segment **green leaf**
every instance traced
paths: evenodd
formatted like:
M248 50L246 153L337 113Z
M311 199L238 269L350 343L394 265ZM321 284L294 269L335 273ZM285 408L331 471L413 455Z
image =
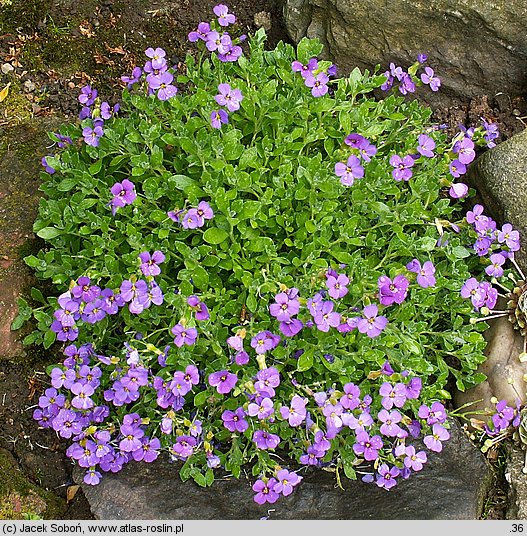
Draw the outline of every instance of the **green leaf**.
M36 233L39 237L44 239L45 240L49 240L54 238L62 234L63 231L60 230L54 227L45 227Z
M301 355L298 361L297 368L298 371L301 372L306 371L312 368L313 364L313 351L312 349L308 349Z
M191 271L193 284L197 287L202 290L206 290L208 286L209 281L209 277L207 272L201 265L196 265Z
M209 392L205 390L198 393L194 396L194 404L195 406L199 406L204 405L210 395L210 393Z
M45 349L49 349L55 341L56 339L56 333L50 330L48 330L44 335L43 341L43 345Z
M66 178L61 181L57 186L57 190L63 192L67 192L71 190L75 187L78 186L78 180L74 178Z
M229 235L225 230L213 227L206 230L203 235L203 238L207 243L216 245L221 243L227 239Z

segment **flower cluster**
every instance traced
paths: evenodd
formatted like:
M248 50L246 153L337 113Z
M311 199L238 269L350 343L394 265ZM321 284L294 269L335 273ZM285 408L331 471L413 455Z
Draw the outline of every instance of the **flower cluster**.
M214 211L206 201L200 201L196 208L191 208L186 211L182 210L176 211L169 211L167 214L170 219L175 222L180 224L185 229L193 229L205 226L205 221L214 218Z
M466 213L466 222L470 224L477 238L471 247L482 260L488 256L485 272L491 279L496 280L504 276L506 261L509 260L515 265L514 255L520 248L519 232L513 228L509 222L504 224L499 230L495 221L489 216L484 214L484 206L477 204ZM489 281L479 281L474 277L469 277L461 288L461 297L471 300L473 307L477 311L484 307L488 309L494 309L498 299L498 292Z
M207 50L216 53L218 58L222 62L236 62L243 53L240 43L246 39L244 35L234 40L228 32L223 30L236 22L236 16L229 12L227 5L219 4L212 9L217 18L215 21L199 23L197 29L189 33L188 38L191 43L203 42Z
M334 64L326 65L326 63L321 63L315 58L311 58L305 65L296 60L292 62L291 67L294 73L300 73L304 81L305 86L311 89L311 93L313 97L320 97L328 93L329 88L327 84L330 82L330 76L336 76L336 68Z
M71 442L67 454L86 470L85 483L96 485L105 471L115 472L131 461L152 461L162 454L179 464L181 477L210 487L219 468L239 478L243 465L252 464L254 500L262 505L290 495L303 479L291 465L326 467L388 490L424 467L450 436L444 404L449 371L454 372L458 385L468 387L480 380L475 368L485 360L480 326L460 322L474 314L460 292L468 275L501 277L517 248L518 236L505 225L500 232L474 208L480 249L470 246L477 230L456 219L464 187L452 184L452 169L472 162L476 149L492 143L496 132L490 125L464 130L451 142L440 127L427 125L428 111L401 98L374 99L370 94L388 78L354 70L350 78L333 79L335 67L321 58L321 44L305 38L296 49L281 42L273 52L264 50L264 30L250 38L245 56L231 26L237 19L222 3L214 8L215 20L200 25L188 36L204 54L188 57L176 80L186 88L177 92L168 53L157 46L146 49L147 62L123 78L121 109L118 119L89 87L81 95L89 114L54 138L62 152L42 162L49 168L35 233L50 244L27 261L43 279L53 279L59 299L33 295L44 305L35 312L21 302L21 319L36 318L39 326L25 340L50 348L57 339L66 356L50 367L50 384L34 414L38 422ZM439 89L436 74L426 67L419 80L413 65L406 74L393 65L389 71L400 92L410 93L421 83ZM482 282L472 295L482 312L494 295L489 285L481 306ZM99 126L105 135L97 149L78 143L87 127L93 142L100 140ZM488 263L480 254L488 237ZM335 187L335 175L344 187Z

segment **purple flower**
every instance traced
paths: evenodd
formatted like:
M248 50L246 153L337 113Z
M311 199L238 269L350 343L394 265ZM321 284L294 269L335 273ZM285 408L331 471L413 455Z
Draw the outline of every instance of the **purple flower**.
M90 106L95 103L98 93L96 89L92 89L88 84L81 89L81 93L78 97L78 101L82 104L86 106Z
M298 395L294 395L291 401L290 407L281 406L280 412L283 419L287 419L290 426L295 427L301 425L305 421L307 413L306 409L307 399L303 398Z
M386 463L382 463L379 467L378 472L378 476L376 482L377 486L382 487L388 490L397 485L396 477L400 475L401 471L398 467L394 466L390 468Z
M215 96L216 102L221 106L226 106L230 112L237 111L240 107L240 103L243 99L240 89L232 89L229 84L223 83L225 84L219 84L218 88L219 94Z
M335 173L340 179L341 184L348 186L352 186L355 179L364 177L364 169L360 163L360 159L356 155L351 155L348 159L346 164L339 162L335 165Z
M428 57L426 54L422 53L420 54L418 54L417 59L418 62L422 64L423 64L427 61Z
M192 346L196 341L198 334L197 330L194 328L187 328L182 325L178 323L171 330L172 334L175 335L174 342L177 347L182 347L183 345L187 345Z
M418 411L418 416L422 419L426 419L428 425L432 425L438 423L443 423L446 421L447 417L446 409L442 403L436 401L429 407L425 405L421 405Z
M454 183L456 184L452 184L449 190L449 194L451 198L455 199L459 199L465 197L468 193L469 189L467 185L463 183Z
M389 412L385 409L382 409L378 414L378 418L382 423L379 430L383 435L390 437L404 437L405 433L398 424L402 419L402 415L396 410Z
M218 17L218 22L222 27L226 27L230 25L235 23L236 19L235 15L228 12L228 6L221 4L217 4L213 9L214 14Z
M496 413L492 417L492 422L494 426L494 430L498 430L500 431L506 429L510 424L515 415L515 411L512 407L508 406L506 400L500 400L496 405Z
M269 307L270 314L275 317L278 321L282 322L286 322L290 320L292 315L296 315L299 311L300 305L297 299L292 299L284 292L280 292L275 297L275 303L271 304Z
M337 300L344 297L348 293L348 289L346 286L349 282L349 277L344 274L340 274L336 277L330 274L326 279L326 286L329 290L328 294L334 299Z
M273 401L268 397L258 397L255 402L249 403L247 411L248 415L254 417L258 417L258 419L262 420L267 418L274 414L274 408Z
M278 483L275 478L271 478L267 481L262 479L258 480L253 484L252 488L255 493L254 500L258 504L262 505L266 503L274 503L279 499L279 494L273 490Z
M51 384L54 388L58 389L62 387L70 389L73 384L76 378L76 374L75 370L69 369L64 370L60 368L56 367L52 369L50 376L51 378Z
M411 262L406 265L407 269L412 272L417 273L417 283L423 288L425 288L436 285L435 272L435 267L431 261L426 261L421 267L421 263L417 259L413 259Z
M274 349L278 344L281 338L277 335L275 335L269 331L265 330L265 331L260 332L251 339L251 347L255 349L256 353L261 354Z
M513 226L509 223L505 223L502 227L502 229L498 232L497 237L499 244L505 243L510 251L518 251L520 248L520 239L518 230L513 230Z
M95 467L92 467L88 469L83 478L83 482L88 485L95 485L99 484L100 480L101 480L102 476L100 472L96 471Z
M91 409L94 405L94 401L90 398L94 393L95 391L93 387L89 384L74 383L71 388L71 392L76 396L71 400L71 404L74 408L84 410Z
M377 152L377 148L367 140L365 142L361 143L362 144L358 147L359 151L359 155L365 162L369 162L371 161L371 157L375 155Z
M406 395L407 399L418 399L422 388L422 380L418 377L413 377L410 381L406 386Z
M165 261L165 255L160 251L156 250L152 255L147 251L143 252L138 256L141 261L140 268L144 276L156 276L160 274L161 270L158 265Z
M351 133L344 139L344 143L349 146L356 149L360 149L369 145L368 140L363 136L359 134L355 133Z
M378 457L378 452L383 446L383 442L380 436L376 435L370 438L370 437L366 431L359 431L356 436L356 442L353 446L353 451L359 456L363 456L365 460L370 461L376 460Z
M496 146L496 144L493 140L497 139L499 136L499 129L497 124L493 123L488 123L482 116L481 122L485 130L484 138L487 142L487 147L492 148Z
M114 216L118 208L123 207L130 204L135 200L137 196L135 190L135 186L132 182L125 178L121 183L119 181L113 185L110 190L113 196L112 200L110 201L110 205L112 208L112 212Z
M405 447L405 457L403 461L404 465L408 468L414 471L420 471L423 467L423 466L427 461L427 454L423 451L416 452L416 448L410 445L410 446Z
M430 89L435 92L439 90L441 83L440 78L436 77L433 69L429 67L425 67L425 72L421 74L420 78L423 83L430 86Z
M457 158L462 164L467 165L471 163L475 158L474 142L468 137L464 137L463 139L455 142L452 151L457 154Z
M182 459L186 459L193 454L194 448L197 444L196 438L186 435L181 435L176 438L176 443L173 444L170 450L175 456Z
M470 278L465 281L462 287L460 293L463 298L470 298L473 306L478 309L484 305L485 299L485 293L481 287L479 282L474 278Z
M285 336L289 337L293 337L299 333L303 329L304 325L302 321L298 319L288 319L290 320L280 322L279 329Z
M157 459L159 455L159 450L161 447L160 440L157 438L150 438L143 437L141 440L141 448L137 449L132 452L132 458L136 461L143 461L147 463L151 463Z
M257 372L256 377L257 381L254 383L254 387L258 394L262 396L275 397L275 388L279 386L280 382L280 376L278 370L274 367L268 367Z
M504 256L498 253L496 254L492 254L490 257L491 264L486 267L485 271L489 276L498 278L502 276L504 272L503 265L506 260Z
M384 408L388 410L392 409L394 406L398 408L402 408L406 401L407 397L407 393L406 386L402 383L397 383L393 386L388 382L384 382L379 389L379 394L381 395L382 399L381 403Z
M174 78L172 74L167 71L158 73L158 75L150 76L148 78L148 83L151 90L157 90L157 96L159 100L165 101L173 97L177 94L177 87L171 84Z
M465 164L463 164L459 159L455 159L450 163L449 170L451 175L455 178L459 178L460 176L465 174L467 169Z
M253 435L252 440L260 450L274 449L277 447L280 442L280 437L277 435L264 430L256 430Z
M139 67L135 67L132 72L131 76L122 76L121 78L122 82L126 83L127 85L127 89L130 89L135 83L139 82L140 79L143 73L142 69Z
M391 156L389 162L394 168L392 175L395 180L400 181L402 180L407 181L411 178L413 173L410 168L414 165L414 159L409 155L407 155L402 158L396 154Z
M232 46L233 46L231 37L226 33L220 35L217 31L212 31L207 34L206 47L210 52L217 51L218 54L224 54L229 51Z
M383 316L378 316L378 308L374 303L365 307L363 311L363 317L358 322L357 327L360 333L366 333L368 337L373 338L378 336L385 328L388 322L387 318Z
M248 429L249 425L245 418L246 414L242 407L238 407L235 411L226 410L223 412L221 417L224 425L229 431L243 433Z
M150 47L145 50L145 55L151 59L151 64L153 69L159 69L163 68L166 64L166 58L165 60L166 52L162 48L158 48L154 49Z
M293 72L300 72L303 78L305 78L318 68L318 62L316 58L311 58L305 66L300 61L293 61L291 65Z
M216 387L218 393L222 394L226 394L230 392L235 386L237 382L238 378L236 374L231 373L226 370L222 370L215 372L211 373L208 377L208 381L211 386Z
M325 72L321 72L315 75L311 73L307 75L304 81L307 87L312 88L311 92L314 97L320 97L324 95L328 92L328 88L327 83L330 81L328 76Z
M344 393L339 401L343 408L352 410L359 406L360 398L360 388L353 383L346 383L343 388Z
M290 495L293 491L294 487L300 483L303 477L294 472L290 472L289 470L285 469L280 469L276 474L277 483L274 485L273 490L277 493L286 496Z
M42 156L41 163L43 167L44 167L46 172L50 174L54 174L56 171L55 169L48 165L47 160L46 161L47 157L45 155L43 158Z
M418 138L418 144L417 151L422 155L426 157L431 158L435 156L433 150L435 149L436 145L433 139L428 136L424 134L420 134Z
M144 435L144 431L140 427L127 424L121 424L120 431L123 437L119 444L119 449L124 452L132 452L136 450L141 448L142 444L141 440Z
M207 41L207 36L211 30L209 23L205 22L200 22L198 25L197 30L193 31L188 34L188 40L191 42L197 42L198 40Z
M58 304L62 307L54 312L54 318L60 322L64 326L68 326L70 327L75 325L75 321L79 319L79 302L72 300L69 292L68 292L61 295L58 300Z
M211 126L218 129L221 128L222 124L224 124L228 123L228 113L221 109L220 110L212 112L210 118L211 116Z
M401 304L406 299L408 291L409 283L408 279L402 275L398 275L394 277L393 282L388 276L380 276L378 280L379 298L380 303L385 306L391 305L394 303Z
M88 145L96 147L99 145L99 139L103 134L103 130L101 126L97 126L93 129L89 127L83 128L82 133L85 143Z
M334 303L330 301L324 301L313 317L317 327L320 331L327 332L329 331L330 327L338 327L340 324L341 314L333 311Z
M437 423L432 426L432 434L424 437L423 441L426 446L431 450L435 452L441 452L443 447L442 442L448 440L450 436L449 432L440 424Z

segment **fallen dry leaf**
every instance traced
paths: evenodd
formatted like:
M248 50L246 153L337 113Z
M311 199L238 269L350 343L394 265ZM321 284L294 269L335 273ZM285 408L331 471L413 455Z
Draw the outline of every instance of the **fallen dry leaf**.
M105 46L108 52L117 54L126 55L127 53L123 48L122 46L115 47L111 47L106 43L105 42Z
M0 92L0 102L2 102L8 95L11 82L9 82Z
M79 28L80 33L85 36L89 38L93 37L94 35L93 28L91 24L87 21L85 20L80 23Z
M67 488L67 503L70 503L74 498L80 487L79 485L72 485Z

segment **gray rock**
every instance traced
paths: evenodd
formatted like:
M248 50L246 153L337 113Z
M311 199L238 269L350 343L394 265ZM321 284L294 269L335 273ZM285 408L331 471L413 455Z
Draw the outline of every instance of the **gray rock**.
M506 516L507 519L527 519L527 481L525 473L523 471L525 463L525 452L516 445L509 445L508 450L506 476L509 483L508 506Z
M412 65L419 53L428 54L430 64L442 80L444 91L430 96L430 100L445 100L448 96L467 99L477 95L503 92L513 96L524 94L527 66L527 38L524 30L527 19L527 5L524 0L438 0L428 1L392 0L388 3L384 0L286 0L284 11L285 24L292 39L297 43L303 36L318 37L326 46L326 53L345 74L356 66L370 69L379 63L384 70L391 61L406 66Z
M470 441L458 423L453 420L450 440L446 442L441 453L430 453L427 466L389 492L371 484L343 479L344 490L337 488L334 474L314 469L302 473L305 479L288 498L282 497L277 503L260 506L253 501L252 482L243 476L240 480L226 478L215 482L212 488L200 488L191 481L182 483L178 475L180 465L161 458L151 464L132 462L117 474L105 474L97 486L81 485L96 519L106 520L147 519L259 519L265 515L273 519L468 519L478 519L491 481L491 471L483 455ZM80 483L84 474L76 469L75 478Z
M517 260L525 273L527 269L527 210L527 130L523 130L506 141L499 144L491 150L485 152L469 167L469 171L466 176L466 182L477 189L486 213L490 214L500 225L507 222L520 232L521 250L517 254Z

